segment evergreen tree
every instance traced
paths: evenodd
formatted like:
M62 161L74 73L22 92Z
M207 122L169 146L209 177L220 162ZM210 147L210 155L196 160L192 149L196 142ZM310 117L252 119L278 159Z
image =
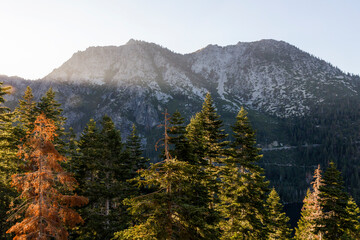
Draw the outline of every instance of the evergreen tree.
M98 204L98 199L101 194L101 190L98 186L96 181L97 167L101 157L100 134L95 121L91 119L83 131L83 132L78 143L79 153L73 155L69 162L68 167L74 174L75 178L78 180L79 186L77 193L81 195L86 196L89 200L89 204L85 207L79 210L79 211L83 218L85 223L74 230L72 233L75 239L96 239L98 234L97 230L102 228L103 221L99 220Z
M182 161L186 161L190 163L191 164L195 164L194 159L194 155L193 157L191 153L192 151L191 146L188 139L186 137L186 128L184 124L184 119L181 115L180 112L177 111L171 116L170 121L169 133L170 139L169 137L169 142L173 147L169 152L172 157L176 157L178 160Z
M16 144L13 125L12 116L13 115L10 111L10 109L2 105L5 101L4 96L9 93L10 87L3 87L1 82L0 85L0 142L0 151L1 155L0 162L0 180L3 184L7 185L10 175L15 172L17 167L15 165L14 159L16 155Z
M66 118L61 116L63 110L60 108L61 104L56 101L55 98L55 92L51 89L53 88L49 88L49 89L36 105L35 113L39 114L44 113L47 118L53 120L57 128L62 128L65 122Z
M217 220L216 214L213 210L208 208L210 197L209 193L203 185L204 170L199 165L192 165L185 161L180 161L175 158L171 158L169 152L168 119L167 113L165 116L165 132L164 145L165 149L164 160L155 164L151 165L149 169L140 170L140 176L136 178L137 185L157 189L148 194L126 200L130 207L130 211L135 221L135 225L127 229L116 234L114 239L218 239L218 234L213 224L208 224Z
M13 120L13 115L8 108L3 105L5 101L4 96L10 92L11 87L4 87L0 81L0 239L8 239L5 233L9 225L6 221L6 213L9 209L9 205L13 198L15 197L16 193L10 186L11 176L17 172L18 168L18 161L16 156L17 148L16 136L14 135Z
M79 157L78 146L78 142L76 139L76 135L72 127L69 128L69 133L66 140L66 147L65 149L66 153L66 157L68 160L64 165L68 172L69 171L74 173L72 164L74 163L74 159L76 159Z
M35 110L36 104L32 91L32 89L28 86L25 91L23 97L19 101L18 107L15 108L14 113L14 119L16 123L15 132L15 133L20 145L20 142L24 139L28 132L29 132L34 128L33 124L36 118Z
M70 127L69 130L69 136L67 144L67 151L69 156L68 158L70 163L72 157L77 155L77 153L78 143L76 139L76 135L72 127Z
M127 158L128 155L123 153L123 145L121 141L120 133L116 128L110 117L104 116L101 122L101 131L96 126L95 121L91 120L90 121L82 134L78 146L79 150L79 154L71 163L71 167L75 173L79 180L81 192L84 196L88 197L90 201L88 206L81 210L83 216L86 223L77 230L78 235L77 239L109 239L113 236L114 232L124 229L128 223L127 214L123 205L122 201L129 192L129 184L125 182L131 177L131 164Z
M101 124L102 128L100 132L101 139L100 137L102 151L101 152L102 157L101 162L101 166L98 177L104 181L102 185L103 191L102 196L104 201L105 227L105 231L109 234L105 235L103 239L111 238L115 232L121 230L127 226L127 221L125 216L125 209L122 204L122 201L128 196L129 190L126 181L132 177L131 168L132 164L123 152L123 146L121 138L120 131L116 129L114 124L110 117L104 116L102 119Z
M191 148L192 160L193 164L202 165L204 166L210 163L205 159L206 149L206 143L207 139L203 124L202 118L200 113L196 113L195 117L192 117L189 124L186 128L186 133L185 137L189 140L189 144Z
M65 134L66 135L64 127L66 119L66 118L62 116L62 111L64 111L60 108L61 104L56 101L55 98L55 92L54 92L51 87L40 100L37 104L34 111L36 116L41 115L39 114L44 113L47 119L54 121L54 123L57 129L56 132L57 135L54 140L54 144L57 148L60 153L62 154L66 154L65 147L66 149L64 138Z
M214 163L220 163L222 158L224 157L224 147L229 143L224 139L228 136L224 132L223 123L216 111L211 95L208 93L206 96L200 113L196 114L195 118L191 119L191 121L187 128L187 138L189 139L190 143L194 150L194 153L198 155L199 160L211 165Z
M10 109L4 106L5 99L4 98L5 95L10 93L11 87L5 87L1 85L4 84L0 82L0 157L0 223L0 239L8 239L9 235L5 232L10 226L8 222L6 222L6 213L9 209L10 203L16 195L16 191L10 186L11 176L17 172L18 168L18 161L16 156L17 148L16 136L14 135L13 120L13 115L10 111Z
M83 221L79 214L71 208L87 204L88 199L72 194L76 186L76 180L61 168L60 162L67 160L59 154L52 143L55 133L56 128L51 120L46 119L45 115L42 114L36 118L33 131L29 135L19 150L19 156L24 156L28 171L26 174L17 174L12 177L12 183L17 189L21 193L19 197L23 202L12 209L13 213L9 219L14 220L19 219L24 212L23 219L11 227L6 233L15 233L14 239L67 239L68 235L65 225L72 227ZM61 193L66 191L66 194Z
M137 129L133 123L132 130L132 131L128 137L125 144L125 152L127 160L131 165L132 166L131 170L132 169L130 178L133 178L137 176L137 171L141 169L145 169L147 166L148 159L145 158L141 155L143 155L143 151L141 147L141 140L137 133Z
M350 217L346 209L348 205L349 197L344 188L342 179L341 172L337 170L335 164L331 161L329 166L325 172L322 181L322 185L319 190L320 190L319 197L320 204L323 214L322 218L318 222L317 231L321 231L325 240L328 239L341 239L349 229L353 229L356 227L352 225L347 221Z
M319 199L319 189L322 184L320 165L318 167L315 171L314 176L314 180L312 183L312 190L308 189L306 197L304 198L303 205L301 212L301 217L298 223L298 227L295 230L295 239L298 240L322 239L322 232L316 232L315 230L317 226L318 221L322 218L322 213L320 204Z
M352 197L350 197L348 202L347 205L346 210L348 217L344 220L347 224L348 228L346 230L343 238L346 239L360 240L360 210L358 206L356 204Z
M266 204L268 190L268 184L263 175L263 171L256 163L262 157L259 154L259 149L255 147L256 142L255 138L255 134L252 129L245 110L242 107L236 118L236 122L233 128L233 133L234 141L229 145L232 146L228 150L228 158L226 158L222 167L221 175L221 182L220 195L221 203L219 208L223 216L220 226L223 231L222 239L265 239L267 235L266 220L267 215Z
M280 198L277 193L274 187L271 191L267 200L267 204L269 209L269 220L268 224L269 234L267 239L272 240L281 240L290 239L291 231L289 228L288 223L289 219L283 211L283 207L281 203L280 202Z
M69 159L69 164L68 168L73 172L75 177L78 181L79 185L78 192L83 195L86 195L88 191L90 191L92 187L91 185L93 181L93 175L95 174L97 161L101 158L100 149L101 149L100 144L99 138L100 138L99 130L96 125L96 122L91 118L88 123L84 129L77 146L80 152L72 154L72 158ZM89 198L91 203L93 199Z
M197 113L195 117L191 119L190 124L186 127L187 132L186 136L190 143L193 155L194 163L203 166L205 169L206 175L204 179L205 184L212 197L212 200L209 205L210 209L214 209L214 205L219 201L218 197L219 185L219 166L223 161L225 157L225 148L228 143L225 139L227 136L222 128L223 126L222 121L216 111L211 95L208 93L205 98L201 112Z

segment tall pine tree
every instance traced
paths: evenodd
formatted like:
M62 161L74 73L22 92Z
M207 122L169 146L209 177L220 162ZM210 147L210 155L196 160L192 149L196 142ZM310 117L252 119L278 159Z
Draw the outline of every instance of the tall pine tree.
M129 155L124 153L120 135L120 132L116 129L114 124L110 117L104 116L101 122L101 129L98 129L94 120L90 120L81 136L78 144L79 154L72 159L71 166L79 180L81 194L89 198L89 205L82 209L81 212L84 217L85 224L75 231L78 233L77 239L111 239L114 233L123 229L127 226L128 222L127 214L122 202L129 192L127 180L131 177L132 167L129 159Z
M205 98L201 112L197 113L194 118L193 117L186 129L187 133L186 136L191 146L194 162L204 167L206 174L204 181L208 190L212 196L212 200L208 206L214 210L215 204L219 202L218 194L219 188L219 166L223 161L225 157L225 149L228 143L225 139L228 135L224 133L223 123L216 111L211 95L208 93Z
M341 172L336 169L334 162L330 162L329 166L324 173L322 184L319 189L319 198L320 204L322 211L322 218L318 222L317 227L317 231L323 233L324 240L331 239L340 239L346 236L346 232L350 229L356 228L350 224L352 223L346 220L350 218L349 213L346 208L347 208L349 200L349 195L345 191L341 174Z
M315 170L312 184L312 190L308 189L306 197L304 198L303 205L301 212L301 217L298 223L298 227L295 230L295 239L298 240L322 239L322 232L316 232L317 224L322 217L322 213L319 198L319 189L322 184L320 165L317 166L319 167Z
M267 212L266 205L267 193L269 192L268 183L263 175L263 170L257 164L260 158L259 149L255 147L256 142L255 138L255 134L252 129L245 110L242 107L236 118L236 122L233 127L233 140L227 152L228 156L224 161L221 172L221 180L220 197L221 201L219 208L223 216L220 226L223 231L222 239L265 239L267 236L267 230L266 226Z
M3 105L5 101L4 96L10 93L11 87L4 87L0 81L0 239L7 239L8 236L5 233L9 225L6 221L7 216L6 213L9 209L9 205L17 193L11 188L10 183L11 179L11 175L15 174L18 170L18 161L16 156L17 148L17 143L12 122L13 116L9 109Z

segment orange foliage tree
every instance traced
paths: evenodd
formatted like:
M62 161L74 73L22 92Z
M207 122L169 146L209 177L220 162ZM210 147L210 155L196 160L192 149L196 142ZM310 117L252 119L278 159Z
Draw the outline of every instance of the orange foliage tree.
M19 197L21 204L17 204L12 210L9 220L22 219L10 228L7 232L15 234L14 239L18 240L23 239L68 239L68 234L64 226L74 227L76 224L84 222L81 217L72 207L81 206L87 204L88 199L84 197L73 195L73 191L77 185L76 180L68 173L63 170L60 163L66 161L65 157L61 156L55 148L52 142L56 136L55 132L56 128L52 120L46 119L45 115L41 114L35 121L33 130L29 132L22 146L19 147L18 156L24 160L27 167L26 173L12 176L12 184L21 193Z

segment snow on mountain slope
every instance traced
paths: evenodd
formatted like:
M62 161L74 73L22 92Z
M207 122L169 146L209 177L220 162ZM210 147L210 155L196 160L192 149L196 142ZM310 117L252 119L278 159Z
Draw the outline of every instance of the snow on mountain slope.
M98 85L111 85L117 87L141 86L147 92L159 101L167 102L177 95L181 95L188 99L201 100L207 92L211 92L214 97L224 101L224 107L236 111L242 105L257 110L283 117L304 115L310 111L312 105L340 94L357 94L358 85L353 77L345 74L338 69L323 61L312 56L285 42L272 40L264 40L248 43L240 43L224 47L210 45L194 53L183 55L174 53L155 44L141 41L130 40L125 46L91 47L84 51L76 53L68 61L48 75L45 79L71 83L88 83Z
M193 71L200 74L205 80L217 85L217 92L221 98L247 106L251 108L264 111L279 116L284 117L302 115L310 111L311 102L320 101L325 98L337 93L338 91L344 94L357 94L354 81L350 76L346 75L336 68L327 63L312 56L284 42L271 40L263 40L258 42L248 43L238 43L237 45L222 47L211 45L203 49L189 55L191 65ZM333 89L331 91L327 88L330 84Z

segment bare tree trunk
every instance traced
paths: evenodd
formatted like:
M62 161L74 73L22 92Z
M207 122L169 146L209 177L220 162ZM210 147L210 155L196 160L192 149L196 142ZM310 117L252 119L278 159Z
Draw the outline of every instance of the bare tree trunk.
M43 196L42 187L42 163L43 159L40 155L39 160L39 171L38 169L39 175L39 209L39 239L42 239L43 233L42 213L42 211Z
M110 212L110 199L108 198L106 198L105 203L105 215L108 216L109 216ZM109 172L106 172L106 188L108 191L109 187ZM106 226L109 227L109 220L107 217L106 222Z

